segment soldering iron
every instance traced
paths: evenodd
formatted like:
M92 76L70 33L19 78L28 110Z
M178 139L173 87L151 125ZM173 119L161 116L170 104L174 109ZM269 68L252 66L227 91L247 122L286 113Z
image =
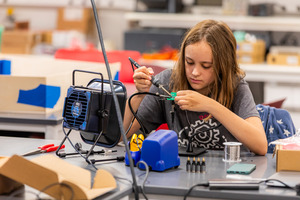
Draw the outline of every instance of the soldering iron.
M157 87L161 89L165 92L171 97L172 97L171 93L164 88L163 85L160 84L158 79L157 79L153 76L151 76L151 83ZM137 68L138 68L142 67L135 61L131 58L129 56L129 60L131 63L132 64Z

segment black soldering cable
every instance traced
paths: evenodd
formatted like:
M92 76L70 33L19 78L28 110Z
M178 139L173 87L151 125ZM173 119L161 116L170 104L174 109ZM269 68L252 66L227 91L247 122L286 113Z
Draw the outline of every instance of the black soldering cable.
M208 187L209 185L209 183L200 183L196 184L191 187L190 188L186 194L185 194L183 199L186 200L188 196L195 187L202 186Z
M131 104L131 100L134 96L139 95L150 95L163 98L169 98L170 96L161 95L157 93L143 92L137 92L139 93L135 93L130 96L128 100L128 105L134 117L133 120L136 119L140 125L143 133L145 135L146 133L145 128L141 121L138 117L137 115L137 111L135 112L132 107ZM128 128L127 132L127 134L129 130Z
M281 181L277 179L265 179L267 180L260 181L259 184L262 183L267 183L273 181L271 182L275 181L281 184L285 187L291 189L296 190L295 187L292 187L282 181Z

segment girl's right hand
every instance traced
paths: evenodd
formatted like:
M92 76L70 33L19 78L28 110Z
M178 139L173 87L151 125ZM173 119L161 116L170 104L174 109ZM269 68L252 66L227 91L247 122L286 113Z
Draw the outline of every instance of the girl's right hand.
M152 83L151 82L152 76L154 73L152 68L148 68L144 66L135 70L133 76L134 81L136 88L138 92L149 92L150 88Z

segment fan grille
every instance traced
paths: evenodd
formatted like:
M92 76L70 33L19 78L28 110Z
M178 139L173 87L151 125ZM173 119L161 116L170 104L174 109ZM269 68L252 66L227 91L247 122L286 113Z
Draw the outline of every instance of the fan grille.
M79 129L84 122L85 122L88 104L88 102L87 93L82 91L72 91L67 100L65 114L66 121L69 125L71 127Z

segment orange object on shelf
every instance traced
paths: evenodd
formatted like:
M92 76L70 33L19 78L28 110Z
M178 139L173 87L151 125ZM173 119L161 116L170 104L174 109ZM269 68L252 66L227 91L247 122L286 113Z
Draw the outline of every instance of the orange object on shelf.
M149 53L143 53L142 56L143 59L147 59L160 60L177 60L178 58L178 50L173 48L169 46L164 46L159 52Z

